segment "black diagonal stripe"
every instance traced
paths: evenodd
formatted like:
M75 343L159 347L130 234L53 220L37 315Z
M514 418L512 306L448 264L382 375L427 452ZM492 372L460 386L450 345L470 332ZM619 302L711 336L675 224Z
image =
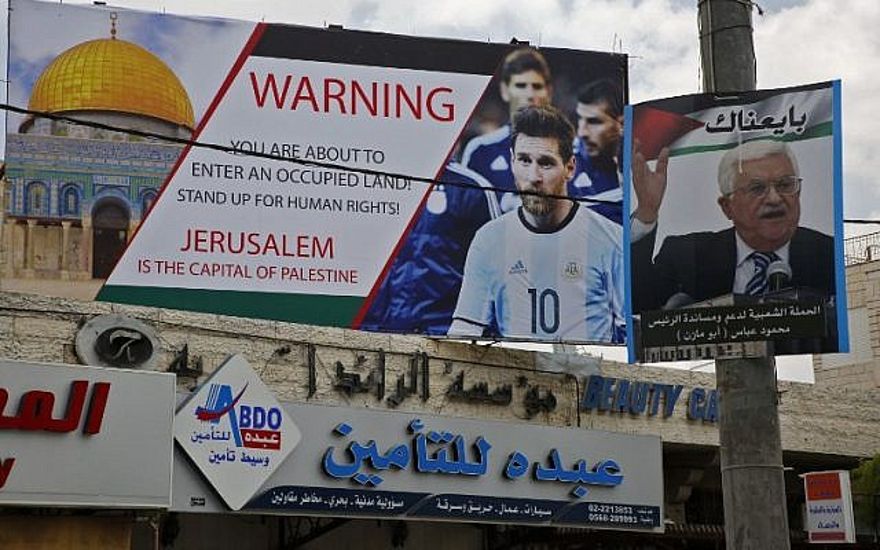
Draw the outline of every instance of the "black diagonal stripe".
M373 66L377 66L459 73L492 75L505 55L515 46L504 44L482 43L458 40L415 37L382 33L346 30L332 27L326 29L281 25L269 25L253 52L252 56L307 60Z

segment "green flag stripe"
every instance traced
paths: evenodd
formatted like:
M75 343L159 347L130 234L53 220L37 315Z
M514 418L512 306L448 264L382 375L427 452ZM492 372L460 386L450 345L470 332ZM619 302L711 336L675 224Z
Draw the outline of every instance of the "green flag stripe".
M769 138L777 141L792 142L831 136L833 132L833 123L830 121L821 123L807 129L804 133L799 135L793 134L787 134L778 138ZM684 147L670 150L670 156L682 156L691 154L718 151L731 149L737 146L740 142L735 141L727 143L711 145L701 145ZM741 143L752 141L768 139L765 135L759 138L745 139Z
M364 297L296 294L151 287L121 286L108 286L104 285L96 299L100 301L167 308L245 317L258 318L326 326L349 327L364 301Z

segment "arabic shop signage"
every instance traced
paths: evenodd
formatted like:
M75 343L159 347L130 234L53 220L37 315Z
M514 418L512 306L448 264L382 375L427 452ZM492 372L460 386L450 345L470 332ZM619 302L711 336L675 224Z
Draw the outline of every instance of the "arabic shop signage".
M824 307L820 304L790 304L766 303L745 307L739 306L705 307L675 310L647 311L641 314L641 342L644 347L759 341L800 338L818 338L826 335Z
M172 445L171 430L175 384L173 375L92 367L0 361L0 431L4 443L0 451L0 505L168 507L170 499Z
M686 401L686 414L688 419L714 423L718 420L718 394L716 389L696 387L683 395L684 389L683 385L677 385L592 375L589 376L581 405L583 410L627 414L634 416L654 416L661 415L665 418L673 415L677 404L683 399Z
M300 441L300 431L246 361L238 355L228 359L177 412L174 431L175 438L232 510L238 510L246 503Z
M286 403L283 412L301 431L301 439L282 463L270 456L269 465L241 459L242 455L231 443L225 447L233 452L212 464L210 454L190 455L200 471L236 467L241 471L267 471L273 464L278 467L242 506L241 511L262 513L429 519L507 523L551 524L662 531L662 467L661 440L657 437L410 414L391 411ZM175 463L175 481L172 510L216 513L228 509L213 493L214 482L197 474L190 462L179 456ZM186 434L191 444L204 446L216 436L210 428L202 427ZM227 427L215 432L222 441Z
M467 443L461 434L426 430L421 418L410 421L407 432L414 435L411 445L407 443L398 444L383 454L377 448L376 442L372 439L366 446L354 441L350 443L343 454L349 455L350 462L338 463L334 457L334 447L330 447L323 456L322 470L331 477L339 479L350 479L361 485L378 487L384 480L381 476L359 471L366 465L375 470L403 470L411 466L415 472L471 476L482 476L488 473L488 459L492 444L482 436L478 436L469 449ZM558 481L575 484L571 492L576 498L588 494L588 486L616 486L621 484L624 477L618 464L613 460L603 460L590 467L584 459L577 460L573 469L567 469L557 449L553 448L547 458L548 468L540 461L533 462L522 452L517 450L510 454L503 471L504 477L512 480L520 478L533 470L534 479L541 481ZM353 431L351 425L344 423L333 429L338 435L347 436ZM429 447L431 443L441 445L432 456ZM476 455L476 460L470 462L468 454Z
M806 499L806 527L810 543L856 543L851 487L848 471L836 470L837 471L813 472L803 474Z

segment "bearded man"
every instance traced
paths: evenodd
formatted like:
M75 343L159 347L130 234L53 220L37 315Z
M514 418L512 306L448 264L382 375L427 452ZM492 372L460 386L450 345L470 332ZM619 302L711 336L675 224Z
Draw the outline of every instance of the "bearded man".
M575 171L576 162L573 153L574 127L563 114L551 106L529 106L514 115L511 143L512 171L523 205L484 225L476 234L467 255L461 291L448 335L460 337L495 337L550 341L620 343L624 340L622 239L620 226L567 198L567 185Z

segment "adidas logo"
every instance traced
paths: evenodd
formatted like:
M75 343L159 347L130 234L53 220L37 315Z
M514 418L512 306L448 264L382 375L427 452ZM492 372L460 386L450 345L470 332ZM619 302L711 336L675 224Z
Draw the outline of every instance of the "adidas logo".
M505 171L510 169L509 164L506 159L503 155L498 155L500 156L496 157L490 165L490 168L494 171Z
M522 260L518 260L509 270L509 274L527 273L527 270Z
M581 172L572 182L575 187L580 188L592 187L593 183L592 181L586 172Z

